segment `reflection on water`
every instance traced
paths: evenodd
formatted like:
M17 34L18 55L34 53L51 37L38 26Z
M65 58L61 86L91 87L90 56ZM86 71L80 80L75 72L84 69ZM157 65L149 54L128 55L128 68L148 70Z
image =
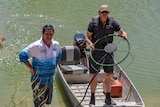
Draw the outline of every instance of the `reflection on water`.
M160 61L159 52L160 54L159 45L160 37L159 39L160 31L159 33L160 25L159 27L160 21L159 22L160 13L159 0L138 0L119 0L121 1L113 0L100 0L102 1L90 0L84 1L78 0L74 1L74 0L37 0L1 0L0 10L0 37L5 34L6 40L3 45L3 48L0 49L0 95L1 107L29 107L33 106L32 99L32 94L30 85L30 75L28 69L22 64L19 61L17 53L22 49L32 42L40 38L41 34L41 27L45 24L54 24L55 30L55 39L59 41L61 46L66 45L73 45L73 35L77 32L81 32L85 34L86 32L87 25L92 16L97 15L97 11L100 5L106 3L110 6L111 10L111 15L120 22L123 28L127 31L131 45L134 56L134 61L129 67L125 68L126 72L136 86L138 90L142 96L147 107L160 107L160 93L159 89L160 87L159 83L160 79L159 67ZM57 89L58 82L55 82L55 88L53 98L52 107L65 107L69 105L67 99L59 93L63 93L64 89ZM128 62L129 59L121 65L124 67Z

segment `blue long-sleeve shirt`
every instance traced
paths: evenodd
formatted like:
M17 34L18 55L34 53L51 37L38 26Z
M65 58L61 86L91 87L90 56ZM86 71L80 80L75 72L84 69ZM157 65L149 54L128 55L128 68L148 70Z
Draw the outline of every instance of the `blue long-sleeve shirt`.
M27 47L21 51L20 52L19 54L20 62L28 62L28 59L32 58L32 65L36 73L34 73L36 74L31 76L31 81L37 80L36 81L40 82L40 84L52 84L54 80L53 77L55 73L56 63L60 61L62 53L62 51L58 42L53 39L51 44L49 48L45 43L44 43L42 39L41 39L31 44Z

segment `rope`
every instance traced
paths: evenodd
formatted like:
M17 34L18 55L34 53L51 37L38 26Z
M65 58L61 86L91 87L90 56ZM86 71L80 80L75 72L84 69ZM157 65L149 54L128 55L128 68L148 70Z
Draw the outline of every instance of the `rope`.
M126 39L125 39L127 43L128 47L128 49L127 53L124 58L121 58L123 59L115 63L111 64L103 64L98 62L100 61L97 61L93 58L92 53L92 49L90 49L90 55L92 60L97 64L103 66L114 66L121 63L129 56L130 52L130 44L128 40ZM105 37L118 36L116 35L112 35L114 34L110 35L107 35L97 40L94 44L95 45L101 40L107 38ZM95 49L98 50L100 49ZM104 55L103 57L105 57ZM120 42L120 41L119 40L119 42Z
M84 95L80 103L74 107L79 107L84 100L84 99L86 95L90 85L95 77L96 77L100 70L100 66L99 69L97 69L93 67L97 72L95 74L90 81L88 85ZM104 58L103 61L104 63ZM93 66L92 64L91 66Z

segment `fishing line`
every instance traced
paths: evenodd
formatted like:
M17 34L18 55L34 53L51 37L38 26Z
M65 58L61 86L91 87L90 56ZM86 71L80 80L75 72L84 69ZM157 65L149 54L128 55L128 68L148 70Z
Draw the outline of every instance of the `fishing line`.
M123 57L125 58L123 58L119 61L113 64L103 64L96 61L92 55L92 51L90 49L90 56L93 61L97 64L103 66L113 66L121 63L129 56L130 52L130 44L128 40L129 39L125 39L126 43L127 41L128 50L125 52L127 52L125 56ZM109 51L110 51L110 48L112 52L112 48L117 48L114 46L115 44L110 43L108 48L106 44L106 47L104 49L105 52ZM115 36L117 35L107 35L97 40L94 44L95 45L101 40L107 38L108 37ZM119 40L118 44L120 42ZM113 51L115 51L114 49ZM108 49L108 50L107 51L107 49ZM111 52L109 52L109 53L110 53Z
M89 83L87 87L84 95L80 103L74 107L79 107L84 100L84 98L85 98L90 85L95 77L96 77L99 72L98 70L96 73L92 78ZM101 67L101 66L100 65L100 67Z
M101 65L99 68L100 69L96 69L91 63L92 68L96 71L97 71L90 81L87 87L84 95L80 103L74 107L79 107L84 100L84 98L85 98L90 85L95 77L96 77L100 70ZM88 51L85 51L85 55L86 53ZM103 61L101 62L104 62L104 58ZM87 57L87 55L85 56ZM89 58L87 58L87 59L88 59ZM87 62L88 62L88 61L87 60ZM88 65L89 65L89 64L88 63Z
M97 71L92 78L89 83L87 87L84 95L80 103L74 107L79 107L84 100L84 98L85 98L90 85L94 79L98 74L100 71L101 66L99 66L99 69L96 69L91 63L92 68L96 71ZM102 63L106 62L105 61L105 59L103 59Z

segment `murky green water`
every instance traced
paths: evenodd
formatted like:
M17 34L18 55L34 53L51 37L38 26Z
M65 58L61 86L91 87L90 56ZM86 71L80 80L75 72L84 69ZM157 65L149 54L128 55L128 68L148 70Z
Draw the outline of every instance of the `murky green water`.
M160 51L159 37L160 33L160 19L159 21L160 13L160 1L156 0L152 1L153 0L0 0L0 37L4 34L7 38L2 49L0 49L0 107L32 107L32 94L30 86L30 75L28 70L23 64L19 63L18 57L16 53L18 52L32 42L40 38L41 34L41 29L44 24L54 24L55 28L55 39L60 42L61 46L66 45L72 45L73 41L73 36L77 31L81 32L85 34L89 20L94 16L97 15L97 11L100 5L106 3L110 6L111 10L111 14L114 18L118 20L122 27L127 31L131 45L134 56L134 62L128 67L124 69L133 82L137 88L143 99L145 103L146 107L160 107L160 71L160 59L159 55ZM67 103L67 98L63 99L60 93L62 93L64 89L57 89L57 81L55 84L55 89L53 97L52 107L65 107L69 106ZM127 61L122 64L122 68L127 63Z

